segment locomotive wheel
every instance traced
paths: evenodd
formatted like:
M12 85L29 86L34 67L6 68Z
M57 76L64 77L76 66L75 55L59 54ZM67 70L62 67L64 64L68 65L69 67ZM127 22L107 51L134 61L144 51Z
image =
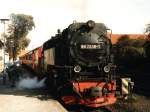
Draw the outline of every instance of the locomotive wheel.
M46 86L52 96L56 97L57 95L56 96L57 90L56 84L55 86L54 84L54 80L52 76L50 75L46 75L46 82L45 80ZM51 73L47 73L45 74L49 74Z

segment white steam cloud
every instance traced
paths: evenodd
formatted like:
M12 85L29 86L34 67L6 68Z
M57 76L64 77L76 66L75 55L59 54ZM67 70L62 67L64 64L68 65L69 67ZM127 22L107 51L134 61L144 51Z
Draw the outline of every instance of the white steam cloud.
M44 83L46 79L46 78L41 79L43 80L38 81L37 77L32 78L28 77L27 78L19 79L21 80L17 83L16 87L19 89L31 89L40 88L45 86L45 83Z

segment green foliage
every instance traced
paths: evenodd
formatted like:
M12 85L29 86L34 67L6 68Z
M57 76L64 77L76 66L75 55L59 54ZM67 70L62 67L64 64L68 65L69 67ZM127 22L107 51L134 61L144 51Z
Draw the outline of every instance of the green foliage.
M147 24L146 26L145 33L147 36L149 40L150 38L150 24Z
M130 67L128 66L132 67L130 66L136 66L136 64L137 64L139 60L143 59L145 55L144 47L143 46L145 42L145 39L144 38L140 38L140 37L136 39L131 39L128 35L124 35L120 37L117 42L113 47L114 52L115 56L115 61L117 65L121 66Z
M131 40L130 39L128 35L124 35L120 37L117 42L117 45L119 45L123 47L124 46L128 46L129 45Z
M20 45L19 48L23 49L27 47L29 45L30 41L30 39L28 38L21 38L19 41L20 44L18 45Z
M145 33L147 38L146 39L146 43L145 41L144 47L147 57L150 58L150 24L148 24L147 23Z
M8 26L7 33L8 31L8 34L6 40L6 45L7 49L6 47L7 52L11 55L13 54L13 57L16 57L17 53L21 50L25 48L29 45L30 41L29 37L28 39L27 36L29 32L30 31L35 27L34 20L33 22L33 17L31 15L17 14L12 14L10 15L11 21L11 22Z
M116 45L118 45L122 47L130 46L138 48L143 47L144 43L145 43L145 39L142 37L140 37L136 39L131 39L128 35L124 35L120 37L117 42Z
M140 48L142 47L143 49L143 45L144 45L146 40L143 38L138 38L136 39L130 39L132 40L132 44L131 44L133 47Z
M33 22L33 17L29 15L19 14L12 14L10 15L11 19L11 24L9 25L8 32L10 34L13 36L17 36L15 37L18 38L26 37L29 32L30 31L31 31L34 26L35 28L34 20Z
M148 40L147 40L144 45L145 52L147 57L149 58L150 56L150 41Z

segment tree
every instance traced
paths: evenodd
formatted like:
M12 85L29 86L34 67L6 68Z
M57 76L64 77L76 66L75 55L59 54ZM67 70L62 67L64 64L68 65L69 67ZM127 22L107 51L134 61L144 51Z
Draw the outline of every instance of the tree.
M150 38L150 24L147 24L146 26L145 33L147 36L149 40Z
M146 27L145 31L146 37L146 41L144 45L144 47L147 57L150 57L150 24L147 24Z
M116 44L122 46L122 47L125 46L129 46L131 40L130 39L128 35L122 35L118 40Z
M11 20L10 24L8 26L7 32L8 30L6 41L6 50L9 54L9 55L15 59L16 59L16 57L20 50L24 49L25 48L29 45L30 41L30 40L27 36L29 32L30 31L35 27L34 20L33 22L33 17L31 15L17 14L11 14L10 16Z
M141 37L140 37L136 39L129 38L129 36L128 35L124 35L120 37L117 42L113 47L113 49L115 52L114 51L115 56L115 60L116 64L120 66L120 65L123 66L130 67L128 66L132 67L130 66L134 67L139 61L140 60L145 56L145 54L143 46L145 42L145 39Z
M146 41L144 47L146 55L149 59L150 56L150 41Z
M0 39L0 50L3 46L3 43Z

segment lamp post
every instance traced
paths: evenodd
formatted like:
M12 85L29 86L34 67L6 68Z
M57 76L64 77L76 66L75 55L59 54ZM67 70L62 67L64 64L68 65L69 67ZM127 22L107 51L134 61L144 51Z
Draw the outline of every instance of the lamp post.
M3 67L5 70L5 46L6 48L5 41L5 27L6 21L9 21L9 19L0 19L1 23L5 24L4 25L4 35L3 40L4 48L4 52L3 56L4 54L3 58L4 56L3 61L3 65L4 63Z

